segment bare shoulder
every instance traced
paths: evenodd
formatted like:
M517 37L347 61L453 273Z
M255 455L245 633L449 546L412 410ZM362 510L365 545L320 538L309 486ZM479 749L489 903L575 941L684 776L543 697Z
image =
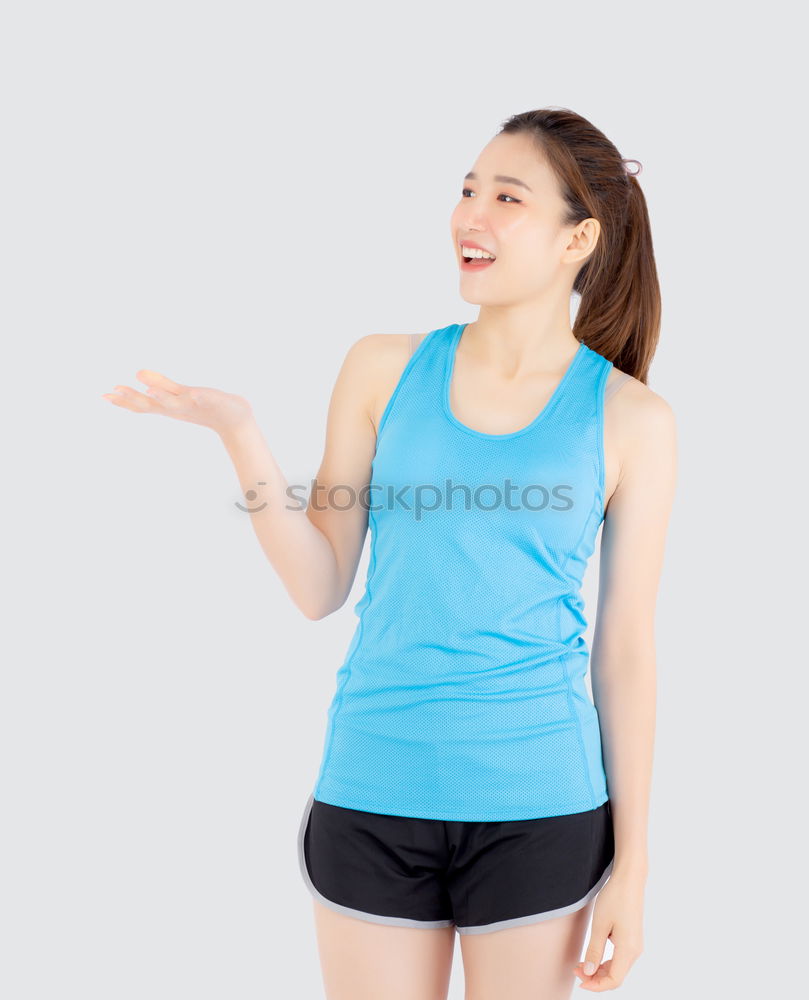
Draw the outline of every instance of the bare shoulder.
M609 422L610 432L619 447L622 469L626 471L633 467L642 469L653 458L658 462L674 461L676 449L676 418L672 407L664 397L634 377L627 377L616 369L611 378L621 378L623 382L605 406L605 421Z
M641 433L647 432L652 434L669 432L675 424L675 417L673 409L665 398L637 379L615 369L608 381L608 387L613 378L621 379L623 383L613 397L612 409L620 419L632 425Z
M385 385L394 382L406 364L409 353L408 335L389 335L373 334L360 337L348 346L332 390L328 411L324 455L318 475L319 482L362 484L366 483L377 440L378 414Z
M417 346L425 334L416 334L411 338L411 334L367 334L353 343L348 353L345 364L352 366L352 380L360 389L370 419L376 431L383 412L411 356L411 347Z

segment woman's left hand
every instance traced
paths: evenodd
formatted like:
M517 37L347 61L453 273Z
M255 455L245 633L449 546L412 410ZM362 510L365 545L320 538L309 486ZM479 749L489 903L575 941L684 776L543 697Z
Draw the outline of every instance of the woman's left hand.
M643 900L646 878L617 875L612 875L597 896L593 913L590 939L585 955L585 960L576 965L574 972L582 981L578 986L586 990L600 991L613 989L621 985L629 970L643 950ZM607 938L613 943L613 956L602 964ZM593 971L587 973L585 966Z

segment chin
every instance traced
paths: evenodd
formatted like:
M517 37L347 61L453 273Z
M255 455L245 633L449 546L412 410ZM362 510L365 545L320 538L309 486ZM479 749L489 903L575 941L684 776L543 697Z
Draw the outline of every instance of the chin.
M472 305L484 306L490 306L505 305L506 303L495 299L490 296L483 296L479 293L475 294L461 288L460 293L461 298L466 302Z

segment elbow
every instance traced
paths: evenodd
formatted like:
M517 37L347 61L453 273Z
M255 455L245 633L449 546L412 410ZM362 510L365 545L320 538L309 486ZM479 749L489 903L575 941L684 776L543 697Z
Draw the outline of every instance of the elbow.
M327 605L313 606L315 605L304 605L298 604L299 608L306 618L311 621L317 621L322 620L341 608L345 602L345 598L341 601L337 602L333 602Z
M295 603L306 618L312 621L322 620L341 608L346 603L351 589L349 584L348 588L344 586L338 592L313 594L311 592L301 596Z
M317 621L322 619L327 616L328 612L324 607L299 601L295 601L299 611L303 614L305 618L311 621Z

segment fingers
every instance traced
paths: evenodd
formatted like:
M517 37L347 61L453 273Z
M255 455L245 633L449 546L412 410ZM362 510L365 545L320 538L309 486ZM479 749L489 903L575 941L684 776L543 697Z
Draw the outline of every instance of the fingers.
M580 988L596 992L615 988L620 984L614 977L611 971L611 966L612 958L600 965L592 975L585 975L582 982L578 984Z
M575 966L574 974L583 981L578 984L580 988L596 992L614 989L622 984L630 968L642 952L643 941L641 911L634 889L631 895L625 896L619 892L620 884L611 879L606 889L598 898L594 909L590 940L586 949L584 960ZM606 961L602 961L608 941L612 943L612 956ZM609 892L612 886L618 886L614 893Z
M145 394L130 387L121 385L115 386L114 392L102 396L118 406L137 412L150 412L154 413L172 411L180 408L179 395L187 388L159 373L148 369L142 369L136 372L136 377L148 386Z
M613 960L611 958L601 965L592 976L586 976L583 982L579 983L579 987L593 992L597 992L615 989L622 984L625 974L619 975L612 964Z
M592 976L597 970L603 959L607 941L611 928L605 922L597 920L598 916L596 911L593 918L590 940L586 950L582 969L586 978Z
M595 916L590 938L584 960L576 966L575 973L583 981L578 985L582 988L597 990L605 988L602 984L611 960L601 965L610 929L608 925L595 922Z
M614 989L622 984L632 964L637 956L630 953L626 950L616 946L611 958L598 966L592 975L584 974L583 967L584 963L579 963L575 970L575 974L583 981L578 984L580 988L587 989L595 992Z
M147 391L146 395L152 399L164 409L168 411L179 410L183 405L178 394L153 384Z
M156 387L173 394L177 394L187 387L175 382L162 374L148 369L142 369L135 373L138 380L151 387Z
M127 409L137 412L156 412L158 407L147 397L141 393L126 386L119 385L114 387L114 391L108 394L104 394L102 398L107 399L115 405Z

